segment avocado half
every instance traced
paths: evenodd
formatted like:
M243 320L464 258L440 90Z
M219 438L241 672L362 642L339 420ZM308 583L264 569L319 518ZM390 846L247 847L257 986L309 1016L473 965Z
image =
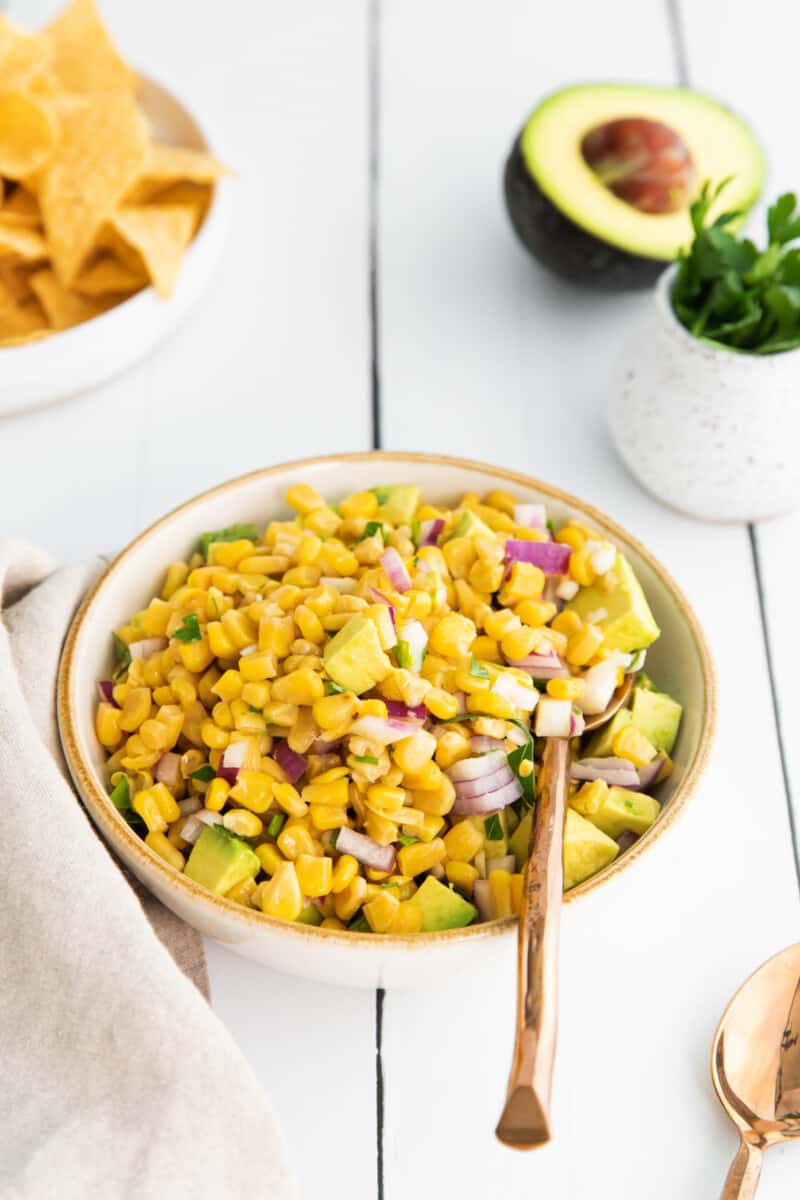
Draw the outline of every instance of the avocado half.
M706 179L714 185L731 176L711 214L734 209L746 213L760 196L765 174L764 155L751 130L743 120L710 97L685 89L612 84L575 85L552 94L534 110L515 141L505 166L504 187L508 211L517 236L539 262L559 275L597 289L613 291L647 287L692 239L689 204ZM670 129L692 160L694 185L673 212L644 211L618 196L584 157L587 136L609 125L638 119Z

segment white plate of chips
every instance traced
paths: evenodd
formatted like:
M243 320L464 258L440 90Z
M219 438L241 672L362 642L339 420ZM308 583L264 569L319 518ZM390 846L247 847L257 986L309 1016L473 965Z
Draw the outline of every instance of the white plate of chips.
M75 0L40 34L24 34L0 16L0 413L14 412L81 392L129 368L172 331L204 290L222 253L231 201L225 167L211 155L205 134L185 107L165 88L131 72L100 22L93 0Z

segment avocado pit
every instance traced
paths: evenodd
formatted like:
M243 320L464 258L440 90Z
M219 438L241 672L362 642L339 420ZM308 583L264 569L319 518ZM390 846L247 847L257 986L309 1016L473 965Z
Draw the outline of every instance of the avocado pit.
M688 207L698 185L697 172L690 151L681 137L674 129L661 122L639 117L624 117L597 126L586 133L581 142L581 152L584 160L603 185L618 198L640 212L656 215L677 212Z

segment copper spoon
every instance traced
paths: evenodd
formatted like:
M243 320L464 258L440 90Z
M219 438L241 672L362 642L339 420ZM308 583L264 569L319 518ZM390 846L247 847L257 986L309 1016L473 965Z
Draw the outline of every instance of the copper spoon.
M557 1030L559 922L563 888L563 829L569 778L569 738L547 738L539 782L519 921L516 1038L505 1106L495 1132L499 1140L514 1149L532 1149L551 1140L550 1103ZM585 731L593 731L612 718L627 700L635 677L629 675L615 692L606 710L586 720Z
M753 1200L760 1176L763 1150L782 1141L800 1137L800 944L791 946L766 962L747 980L728 1005L713 1039L711 1063L712 1078L720 1101L740 1133L740 1146L725 1183L721 1200Z

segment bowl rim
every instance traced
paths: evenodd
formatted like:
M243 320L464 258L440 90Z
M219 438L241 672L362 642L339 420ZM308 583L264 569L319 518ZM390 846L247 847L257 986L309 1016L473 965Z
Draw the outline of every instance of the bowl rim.
M414 949L482 939L508 933L518 924L514 916L454 929L410 934L380 934L328 929L280 920L212 893L174 868L147 846L109 801L108 795L95 781L93 768L85 761L79 749L77 725L71 702L77 646L97 595L134 559L140 546L168 523L191 510L196 504L227 493L251 481L268 478L291 469L297 472L323 464L400 462L415 465L443 466L487 474L500 481L535 490L576 510L608 529L614 538L634 551L663 582L688 624L698 656L703 683L701 735L683 778L666 810L646 833L604 869L563 895L567 904L616 876L650 847L684 808L708 762L717 724L717 695L716 674L708 642L694 610L669 573L639 541L596 507L554 486L519 472L470 459L422 452L371 450L309 457L286 461L241 475L205 490L167 512L130 541L108 564L83 599L74 616L62 650L57 681L56 712L62 748L74 784L90 816L112 849L121 842L130 857L139 858L145 877L155 872L166 889L177 887L187 901L200 905L209 915L242 922L244 928L266 928L297 943L322 938L347 946Z

